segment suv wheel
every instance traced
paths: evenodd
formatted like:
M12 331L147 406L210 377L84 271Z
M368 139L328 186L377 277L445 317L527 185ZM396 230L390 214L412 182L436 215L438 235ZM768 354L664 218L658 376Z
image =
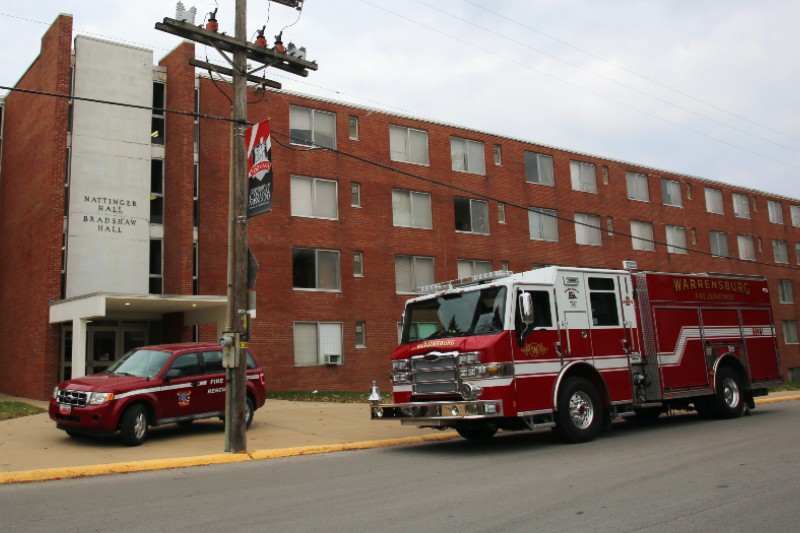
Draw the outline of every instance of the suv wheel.
M148 426L149 422L146 408L139 403L128 408L123 414L120 425L122 442L129 446L138 446L144 442L148 433Z

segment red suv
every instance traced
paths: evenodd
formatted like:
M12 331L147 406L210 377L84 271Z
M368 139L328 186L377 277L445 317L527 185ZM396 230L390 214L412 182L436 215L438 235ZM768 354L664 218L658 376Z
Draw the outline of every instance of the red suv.
M146 439L149 427L172 423L187 425L194 420L213 417L224 418L225 404L225 370L222 366L222 349L217 343L185 343L149 346L135 349L129 352L104 372L62 382L55 388L49 407L50 418L70 436L81 434L96 435L109 435L119 431L123 442L131 446L139 445ZM263 371L248 350L247 356L246 405L246 426L250 427L255 411L265 404L265 384Z

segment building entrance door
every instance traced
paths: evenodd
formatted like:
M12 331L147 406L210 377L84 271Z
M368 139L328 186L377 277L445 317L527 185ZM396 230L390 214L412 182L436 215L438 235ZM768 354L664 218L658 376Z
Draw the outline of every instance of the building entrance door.
M85 371L87 375L104 371L127 352L134 348L148 344L148 329L146 323L111 323L102 325L88 325L86 344L87 350ZM72 351L73 331L71 326L66 326L62 328L61 343L61 379L69 379L73 376L72 363Z
M88 327L88 349L87 366L86 371L87 375L101 372L107 369L118 357L117 343L118 333L118 328L105 326L97 327Z

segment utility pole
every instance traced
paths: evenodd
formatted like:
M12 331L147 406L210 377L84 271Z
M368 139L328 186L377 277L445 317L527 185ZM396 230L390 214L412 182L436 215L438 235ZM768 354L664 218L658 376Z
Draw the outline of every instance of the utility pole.
M252 78L247 71L247 59L263 64L255 71L269 66L306 77L309 70L317 70L317 64L286 53L285 49L276 50L248 43L246 24L247 0L235 0L235 32L233 38L217 32L217 22L213 15L214 25L201 28L180 20L165 18L163 23L156 23L155 28L216 48L233 68L229 70L193 60L189 64L214 70L231 76L233 88L232 114L231 171L229 186L228 261L226 328L220 343L223 347L223 364L226 368L225 451L233 453L246 453L246 383L247 361L244 350L248 345L242 338L247 331L247 291L248 259L247 206L248 195L247 160L244 132L247 122L247 81ZM301 10L303 0L276 0L282 4ZM280 88L280 84L266 80L258 80L265 86ZM224 52L233 53L232 61Z

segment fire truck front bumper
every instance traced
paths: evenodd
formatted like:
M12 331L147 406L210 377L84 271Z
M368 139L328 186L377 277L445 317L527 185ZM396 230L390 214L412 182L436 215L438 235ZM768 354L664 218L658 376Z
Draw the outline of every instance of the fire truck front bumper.
M466 420L478 420L499 418L503 417L503 402L499 400L489 400L485 401L441 401L383 404L371 405L370 410L372 420L399 420L402 425L411 425L431 427L448 427L459 421Z

